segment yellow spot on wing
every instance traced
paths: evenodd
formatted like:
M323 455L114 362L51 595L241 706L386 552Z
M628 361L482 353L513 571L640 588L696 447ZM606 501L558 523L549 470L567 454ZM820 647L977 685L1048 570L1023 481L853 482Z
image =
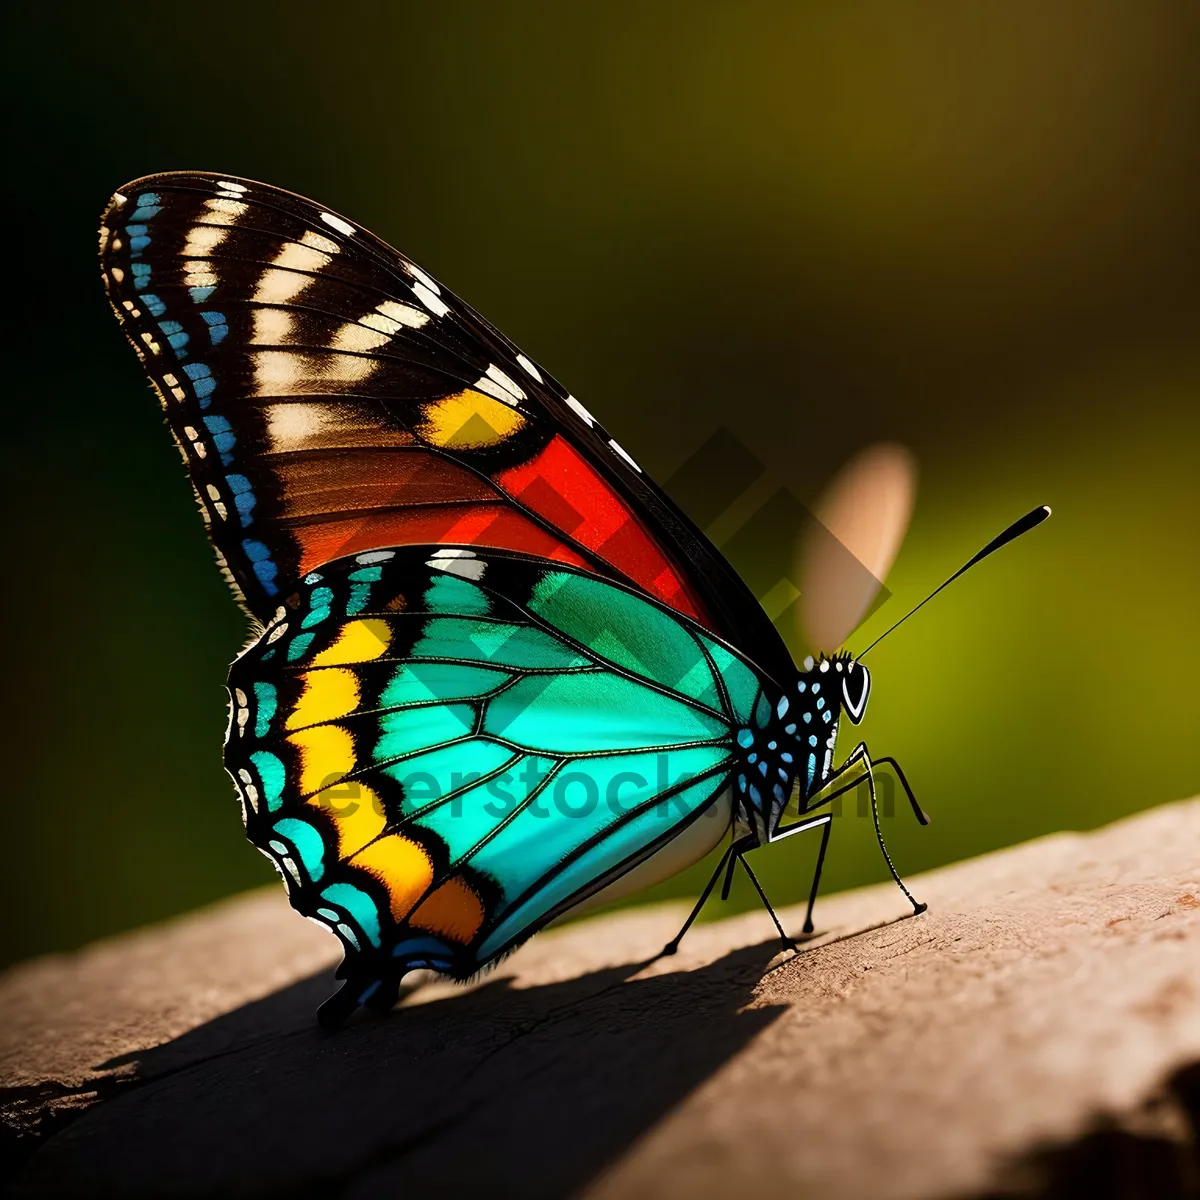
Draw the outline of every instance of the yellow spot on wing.
M427 854L418 844L398 834L392 834L379 839L357 853L352 860L352 864L369 872L385 886L389 893L393 917L399 922L405 917L432 882L432 864Z
M330 788L309 798L307 803L324 811L332 820L338 840L338 858L344 860L359 851L383 832L386 822L382 803L372 790L355 782L351 782Z
M326 722L351 713L359 704L359 691L357 678L351 670L341 668L319 670L305 673L300 677L304 685L304 690L294 709L287 719L286 728L293 730Z
M380 619L362 619L343 626L336 642L317 654L312 661L314 666L332 666L371 661L380 657L386 652L390 644L392 631L387 621Z
M348 731L338 726L325 725L315 727L291 734L288 739L301 753L300 787L302 793L314 793L328 787L352 771L355 765L355 755L352 737Z
M519 431L526 424L526 418L511 407L473 389L468 389L426 405L418 429L420 436L433 445L444 448L471 449L495 445Z
M411 915L408 922L415 928L442 935L460 943L468 943L483 923L484 909L480 899L460 876L451 876L427 897Z

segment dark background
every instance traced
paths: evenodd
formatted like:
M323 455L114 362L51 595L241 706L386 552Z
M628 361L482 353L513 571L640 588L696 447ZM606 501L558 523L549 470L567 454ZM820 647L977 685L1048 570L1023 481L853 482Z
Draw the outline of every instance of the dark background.
M182 470L137 364L107 310L94 260L98 211L116 186L147 171L198 167L263 179L315 197L392 241L485 314L582 398L651 474L667 479L714 430L725 425L805 501L855 449L888 438L913 447L923 472L912 530L889 583L896 596L859 636L877 631L1010 520L1040 501L1054 505L1054 520L957 585L872 656L876 683L864 732L875 751L898 756L936 824L922 831L900 813L886 824L894 858L908 872L1063 828L1085 828L1195 791L1200 774L1196 729L1200 302L1200 9L1191 0L832 4L322 5L290 4L24 4L8 20L9 281L2 464L6 541L4 959L75 945L274 877L243 839L232 789L220 768L225 670L245 631L212 563ZM830 850L829 885L867 883L885 873L867 822L850 810ZM810 848L792 843L757 856L764 883L784 902L803 892ZM694 893L695 870L655 894Z

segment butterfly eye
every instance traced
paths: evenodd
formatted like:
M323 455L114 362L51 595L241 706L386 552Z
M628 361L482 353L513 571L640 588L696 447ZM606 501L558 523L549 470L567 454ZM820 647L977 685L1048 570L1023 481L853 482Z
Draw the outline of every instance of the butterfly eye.
M854 725L859 724L865 712L870 689L870 679L869 670L860 664L853 664L848 668L843 680L842 688L844 705L847 716Z

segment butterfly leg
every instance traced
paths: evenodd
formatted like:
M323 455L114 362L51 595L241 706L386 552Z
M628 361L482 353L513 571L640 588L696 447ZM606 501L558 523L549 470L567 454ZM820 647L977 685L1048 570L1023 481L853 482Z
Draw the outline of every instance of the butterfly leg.
M830 776L816 794L821 799L814 799L801 813L807 812L823 806L856 787L862 781L862 775L831 790L832 785L839 782L853 767L861 764L868 775L874 766L886 764L891 766L899 780L916 818L921 825L928 825L931 819L919 805L902 769L896 760L889 756L873 759L870 755L865 742L860 742L843 763Z
M927 826L931 818L922 810L900 765L890 756L873 759L864 741L860 742L842 764L832 774L807 807L801 810L802 815L829 804L838 797L858 787L864 777L867 779L873 818L877 839L892 877L913 907L915 916L927 910L927 904L916 901L897 873L883 839L880 825L873 770L875 766L886 764L892 766L919 823ZM804 932L809 933L813 931L812 914L831 828L827 825L824 831L809 902ZM774 841L811 827L818 822L806 822L776 830L769 840ZM841 782L855 766L862 766L863 773L846 782Z
M772 844L798 833L802 833L818 827L822 827L822 837L809 896L803 933L810 934L814 929L812 915L832 827L832 817L829 813L819 817L776 830L769 839L768 844Z
M827 848L832 827L832 818L828 817L824 821L821 841L807 905L806 914L803 931L806 935L814 932L813 912L816 898L819 890L819 885Z
M727 901L730 894L734 872L738 863L746 851L758 844L755 838L748 837L732 845L732 854L729 860L727 870L721 892L721 902Z
M915 814L920 824L929 824L929 818L920 808L902 771L891 757L872 760L865 742L860 742L839 773L849 767L853 761L861 762L865 769L870 799L873 822L879 845L894 881L913 907L914 915L919 915L927 910L927 905L915 899L898 874L882 837L873 767L878 764L888 763L895 769Z
M797 950L797 944L786 934L770 902L757 878L743 855L739 854L736 859L744 869L759 895L780 936L783 950Z
M875 765L887 764L892 767L903 788L918 821L922 825L928 825L932 819L919 805L902 769L897 761L889 756L872 760Z
M731 844L725 851L710 879L703 890L696 904L678 934L665 945L659 956L667 956L675 954L682 939L695 921L711 893L715 884L734 852L734 845Z

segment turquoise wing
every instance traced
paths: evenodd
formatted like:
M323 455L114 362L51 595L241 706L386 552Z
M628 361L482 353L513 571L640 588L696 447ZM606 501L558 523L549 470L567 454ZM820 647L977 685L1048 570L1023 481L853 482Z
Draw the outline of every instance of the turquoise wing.
M596 894L684 835L700 855L729 828L727 793L739 729L763 721L770 704L755 669L696 624L620 584L541 560L482 548L415 546L342 558L309 575L230 671L232 713L225 762L241 793L248 836L277 865L296 909L333 929L344 945L354 1004L374 988L420 966L464 979L515 946L556 916Z

